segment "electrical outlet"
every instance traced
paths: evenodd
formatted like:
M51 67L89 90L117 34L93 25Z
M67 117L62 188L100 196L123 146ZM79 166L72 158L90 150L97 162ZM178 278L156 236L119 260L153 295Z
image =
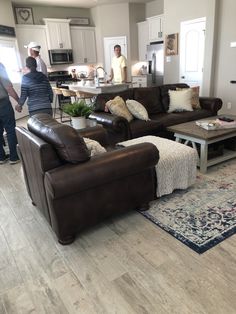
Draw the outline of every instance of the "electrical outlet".
M227 104L227 109L230 110L232 108L232 104L233 103L229 102Z

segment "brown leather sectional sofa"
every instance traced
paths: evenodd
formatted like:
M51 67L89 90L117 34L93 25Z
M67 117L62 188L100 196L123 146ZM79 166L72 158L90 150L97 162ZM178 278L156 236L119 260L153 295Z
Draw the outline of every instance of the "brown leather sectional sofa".
M144 121L135 119L130 122L123 118L104 112L105 104L108 100L112 99L118 95L114 93L100 94L96 100L96 110L90 117L97 120L97 122L103 125L106 130L107 130L110 144L112 144L129 139L147 135L153 135L165 137L170 137L170 134L166 131L166 127L181 123L209 117L212 116L217 115L218 110L222 107L222 100L218 98L200 97L200 102L201 108L193 111L183 112L167 113L169 106L169 100L168 89L176 90L176 87L183 88L190 87L185 84L173 84L171 85L166 85L154 87L127 89L129 90L118 93L124 100L133 99L143 104L146 108L149 115L150 121Z
M82 136L97 140L104 145L106 141L106 131L101 127L85 130L79 134L76 130L69 126L61 124L46 114L39 114L30 118L28 122L28 130L22 127L17 127L18 149L22 162L27 189L32 202L48 221L61 244L68 244L72 242L79 231L97 223L105 218L128 210L146 207L149 202L155 198L155 166L159 159L159 153L154 145L146 143L107 152L98 156L90 157Z

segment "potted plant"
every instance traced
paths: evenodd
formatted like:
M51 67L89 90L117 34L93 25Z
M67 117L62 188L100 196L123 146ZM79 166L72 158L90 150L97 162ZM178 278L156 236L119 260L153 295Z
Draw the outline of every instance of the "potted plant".
M86 126L86 120L93 111L93 110L92 106L85 104L87 103L83 100L81 100L73 103L69 103L64 105L62 108L63 112L71 116L72 124L72 125L75 129L79 129L87 127Z

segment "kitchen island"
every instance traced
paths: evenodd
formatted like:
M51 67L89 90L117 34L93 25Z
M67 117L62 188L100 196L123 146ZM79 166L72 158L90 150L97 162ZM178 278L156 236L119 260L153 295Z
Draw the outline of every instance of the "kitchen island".
M108 83L100 83L100 85L99 86L95 86L91 81L87 81L86 84L83 84L83 82L75 82L67 84L63 84L63 85L68 87L70 90L97 95L103 93L107 93L120 92L125 90L129 88L129 84L127 83L116 84Z

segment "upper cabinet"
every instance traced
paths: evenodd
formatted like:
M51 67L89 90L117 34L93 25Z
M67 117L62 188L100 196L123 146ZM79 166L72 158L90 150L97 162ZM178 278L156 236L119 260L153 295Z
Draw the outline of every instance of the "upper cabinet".
M40 52L40 54L47 66L50 66L46 36L46 27L43 25L26 25L28 24L23 25L17 24L15 28L18 45L20 53L21 60L23 67L25 64L25 60L28 55L27 50L24 46L25 45L29 44L29 42L33 41L39 43L41 47Z
M96 63L96 46L95 35L95 31L93 27L83 27L71 26L70 28L72 43L73 55L74 63L86 64L87 63Z
M163 40L163 15L157 15L159 16L154 16L147 19L148 23L149 33L149 40L150 42L154 42Z
M147 45L149 45L149 28L148 21L144 21L144 22L137 23L138 25L138 35L139 53L139 61L146 61L147 59Z
M70 30L69 19L52 19L46 18L44 19L46 26L46 31L48 46L49 50L54 49L72 49L71 38Z

